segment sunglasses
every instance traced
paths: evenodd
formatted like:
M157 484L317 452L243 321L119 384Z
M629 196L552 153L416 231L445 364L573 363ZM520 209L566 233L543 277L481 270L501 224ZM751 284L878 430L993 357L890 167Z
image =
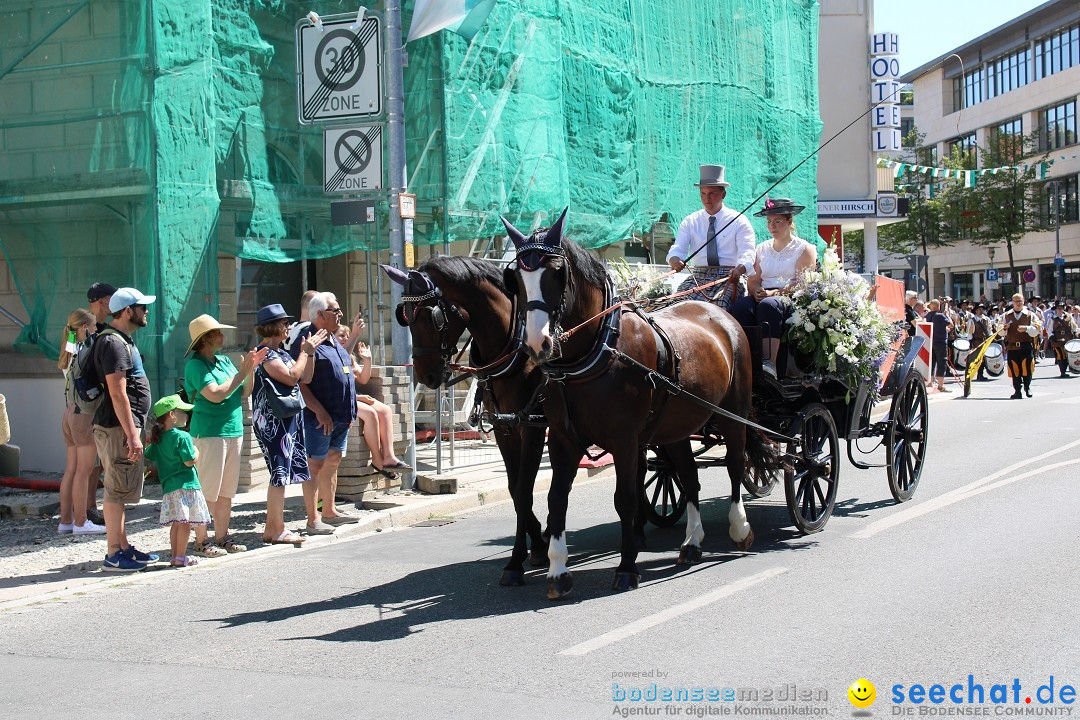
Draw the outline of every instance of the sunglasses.
M338 308L328 308L322 312L332 313L338 316L343 316L343 312L340 307Z

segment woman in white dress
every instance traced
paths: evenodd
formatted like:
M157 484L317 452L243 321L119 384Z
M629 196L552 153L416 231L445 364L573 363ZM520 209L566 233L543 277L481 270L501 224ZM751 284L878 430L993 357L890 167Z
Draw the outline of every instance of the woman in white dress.
M752 273L747 273L747 295L739 299L731 309L731 314L744 326L761 326L763 337L763 369L775 377L776 373L775 364L785 320L790 314L790 306L782 296L790 292L802 271L813 267L817 261L817 251L814 245L796 236L794 216L805 208L786 198L766 199L764 207L754 216L767 218L767 226L772 239L756 246Z

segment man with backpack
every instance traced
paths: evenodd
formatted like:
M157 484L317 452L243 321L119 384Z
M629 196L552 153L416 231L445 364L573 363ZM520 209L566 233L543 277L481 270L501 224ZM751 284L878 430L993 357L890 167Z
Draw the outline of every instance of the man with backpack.
M92 348L94 337L108 326L106 322L110 314L108 308L111 297L116 292L116 288L108 283L96 282L87 291L88 307L95 317L96 327L94 334L86 341L86 354L89 355ZM104 517L97 505L97 490L101 475L101 465L96 461L89 477L87 499L87 517L96 524L105 525ZM96 402L91 409L91 413L96 412ZM82 363L85 368L87 363Z
M131 572L145 569L147 564L159 560L158 556L139 551L128 542L125 529L125 505L139 502L142 493L144 464L142 434L151 405L150 385L144 369L141 355L131 339L133 332L147 325L147 306L155 301L156 296L146 296L134 288L119 288L108 302L113 321L95 339L93 357L97 378L101 381L104 397L94 417L94 440L103 469L105 493L104 510L108 550L101 569L114 572Z

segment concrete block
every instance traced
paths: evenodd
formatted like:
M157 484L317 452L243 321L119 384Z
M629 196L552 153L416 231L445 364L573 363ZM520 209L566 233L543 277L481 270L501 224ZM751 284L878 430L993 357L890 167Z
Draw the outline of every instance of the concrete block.
M4 91L0 95L0 114L8 118L15 118L22 115L30 116L31 108L32 86L30 82L10 82L4 84Z
M4 12L3 22L0 22L0 44L5 50L4 63L14 59L14 53L19 52L31 42L30 35L30 10L10 10Z
M421 491L428 494L456 494L458 489L458 482L457 478L445 475L431 474L418 474L415 479L416 488Z
M72 12L74 7L56 4L47 9L41 7L44 3L33 3L39 7L31 16L30 35L34 38L42 36L57 23L67 17L63 25L53 36L56 40L70 40L90 36L90 14L85 7L77 12Z
M117 2L91 3L89 8L91 33L96 38L121 36L122 32L122 27L120 14L122 3ZM134 12L133 8L128 12Z

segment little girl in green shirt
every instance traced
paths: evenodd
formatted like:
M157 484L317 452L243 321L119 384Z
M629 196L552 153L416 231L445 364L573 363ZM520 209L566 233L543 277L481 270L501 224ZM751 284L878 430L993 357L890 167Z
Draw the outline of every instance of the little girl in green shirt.
M171 525L170 535L172 558L170 565L176 567L186 567L197 563L197 558L186 555L192 525L208 525L211 518L194 465L197 454L190 434L175 427L182 423L181 412L190 412L193 406L183 402L179 395L174 394L161 399L154 404L152 410L153 419L150 428L145 456L156 465L163 494L160 518L161 525Z

